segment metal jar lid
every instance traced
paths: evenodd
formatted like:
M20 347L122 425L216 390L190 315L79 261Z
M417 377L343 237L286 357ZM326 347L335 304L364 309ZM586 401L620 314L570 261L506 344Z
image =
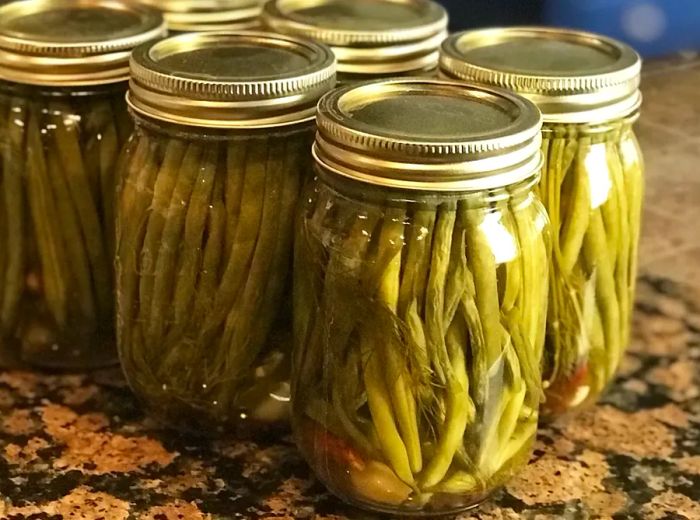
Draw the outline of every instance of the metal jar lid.
M543 111L545 122L580 123L596 123L625 116L637 110L641 103L640 83L641 57L630 47L613 39L590 33L570 30L533 27L514 27L469 31L453 35L443 43L440 58L440 71L443 76L507 88L532 100Z
M259 26L259 18L264 0L139 0L143 3L149 5L162 11L170 31L178 32L216 31L253 29Z
M126 81L129 74L129 56L132 49L145 42L165 35L165 24L161 14L152 9L126 2L111 0L24 0L3 5L0 9L0 79L25 84L52 86L72 86L95 85Z
M368 82L335 90L321 99L317 116L318 132L313 154L320 165L338 175L376 185L402 189L433 191L472 191L504 187L537 176L541 165L541 116L535 105L521 97L495 88L474 86L452 81L411 78Z
M335 85L335 59L330 49L314 42L262 32L209 32L183 34L142 46L134 51L131 61L132 78L127 100L132 109L145 116L172 123L214 128L259 128L281 126L313 120L318 99Z
M265 5L262 16L263 24L275 32L309 38L330 45L338 59L338 72L368 76L414 72L436 66L440 44L447 35L448 16L444 8L431 0L273 0Z

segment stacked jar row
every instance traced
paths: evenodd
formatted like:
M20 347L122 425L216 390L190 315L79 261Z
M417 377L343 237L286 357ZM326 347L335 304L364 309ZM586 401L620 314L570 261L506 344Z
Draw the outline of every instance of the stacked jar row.
M643 163L632 129L640 104L638 55L618 42L577 32L538 28L474 31L445 38L446 13L428 0L387 4L385 10L359 2L358 13L372 21L359 48L349 27L323 26L341 1L294 13L283 0L265 6L264 22L277 32L213 32L164 37L163 17L147 7L98 1L88 6L30 0L4 5L0 25L0 188L0 325L3 363L81 370L114 363L117 352L128 383L152 414L173 428L194 433L244 433L286 424L292 395L292 423L300 449L321 480L343 499L375 510L406 513L451 512L475 505L527 463L541 410L552 417L595 401L612 380L629 339L643 189ZM432 73L441 41L439 79L394 77ZM74 41L51 35L51 27L67 28ZM376 62L362 48L384 46ZM337 62L342 88L334 90ZM45 39L58 38L49 52ZM391 28L398 14L404 26Z

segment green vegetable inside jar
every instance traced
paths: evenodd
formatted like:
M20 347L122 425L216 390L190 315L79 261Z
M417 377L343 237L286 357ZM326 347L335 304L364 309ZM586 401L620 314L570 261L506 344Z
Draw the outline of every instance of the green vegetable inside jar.
M447 36L448 14L440 4L431 0L387 0L379 2L375 0L272 0L265 5L261 18L264 27L274 32L312 39L330 46L338 59L338 82L344 84L375 79L403 76L415 76L432 77L436 75L440 44Z
M445 76L485 84L510 88L536 103L543 113L544 120L542 148L545 160L537 192L548 211L552 226L551 287L544 373L547 398L544 409L550 417L594 403L615 376L630 337L631 316L633 311L644 184L642 155L632 128L638 116L641 99L639 88L641 61L636 52L620 42L593 34L557 29L533 28L512 28L474 31L455 35L443 44L440 72Z
M282 425L288 420L290 339L284 333L285 288L292 259L293 220L302 183L308 173L316 102L335 84L335 58L328 47L298 39L253 32L185 34L140 47L132 54L132 79L127 99L137 126L125 152L118 201L117 256L118 346L122 365L130 386L156 418L175 428L196 434L247 433L262 427Z
M318 115L319 130L314 147L316 179L309 185L300 210L295 241L294 289L293 426L299 448L320 479L332 492L354 505L394 514L440 514L463 510L477 504L527 463L536 431L541 391L540 368L545 329L548 274L548 221L532 190L538 179L541 163L541 116L532 103L501 91L436 80L397 79L341 88L321 99Z
M87 369L117 363L114 333L113 277L115 173L119 152L133 128L124 101L128 77L128 52L136 46L165 33L163 18L156 11L114 1L72 2L57 0L30 0L5 4L0 11L0 365L28 364L61 369Z

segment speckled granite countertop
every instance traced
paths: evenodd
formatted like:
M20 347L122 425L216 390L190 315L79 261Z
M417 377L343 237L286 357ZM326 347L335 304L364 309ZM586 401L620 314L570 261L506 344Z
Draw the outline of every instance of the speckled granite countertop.
M700 60L688 57L652 63L645 69L645 114L638 128L648 162L647 206L634 341L618 381L600 405L578 417L542 430L533 461L523 474L483 506L459 520L536 519L599 519L700 520L700 233L696 224L700 217ZM316 483L288 439L283 442L193 444L163 432L142 415L116 371L88 376L44 376L23 372L0 372L0 518L16 520L121 520L286 519L351 520L375 518L341 504Z

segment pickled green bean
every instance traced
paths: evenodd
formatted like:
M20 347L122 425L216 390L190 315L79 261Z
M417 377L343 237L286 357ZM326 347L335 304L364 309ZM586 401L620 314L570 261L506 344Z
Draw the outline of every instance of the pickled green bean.
M25 148L27 117L27 107L23 101L15 98L10 100L6 123L7 137L3 152L3 197L5 212L3 219L6 223L7 233L7 240L6 244L7 260L6 270L3 274L3 294L0 321L4 334L12 334L18 313L18 305L22 297L23 287L22 275L26 256L25 219L17 217L25 215L25 200L24 196L22 166L27 159Z
M583 138L579 150L579 157L572 184L568 213L568 218L564 221L561 233L561 254L562 258L561 269L565 275L572 271L580 253L585 233L588 228L591 208L589 178L589 174L585 163L590 145L590 138Z
M78 129L74 123L65 123L66 119L70 117L71 108L65 104L55 103L50 103L49 112L56 123L54 132L55 148L63 169L67 177L73 203L78 214L93 279L98 307L101 315L110 315L112 306L111 262L107 259L107 251L100 223L99 213L90 189L91 181L85 167L81 151L78 133Z
M465 323L458 319L451 324L447 333L447 341L452 367L448 383L446 411L447 417L434 455L421 478L423 487L431 488L443 480L454 459L456 452L462 444L467 425L474 420L476 412L474 405L469 395L469 384L463 347L468 341L468 330Z
M142 249L140 253L139 268L141 275L139 290L140 298L140 320L147 320L150 316L156 272L157 256L161 237L166 220L166 215L177 179L177 172L183 157L186 146L182 141L173 139L168 144L156 178L148 221L145 225L146 230Z
M479 226L484 222L483 217L478 221L475 214L468 222L467 233L467 249L475 283L476 299L476 304L481 321L485 342L486 365L490 371L499 357L501 345L501 329L498 318L500 314L499 309L495 257L484 231Z
M225 210L223 179L216 178L214 182L214 186L206 232L206 240L202 257L202 264L199 276L199 284L194 307L194 316L196 321L202 321L210 308L210 297L215 291L217 286L221 261L224 255L224 241L226 217L226 208Z
M275 396L286 372L286 344L270 334L275 328L291 259L293 215L299 195L309 130L265 136L221 132L210 139L140 127L126 153L125 169L149 167L147 175L135 171L127 176L120 196L117 257L120 273L119 349L130 384L160 419L181 429L202 435L202 424L212 431L247 418L256 421L281 420L284 409ZM136 251L138 262L132 262L127 244ZM128 318L135 308L138 319Z
M330 471L349 476L349 483L334 474L328 477L341 492L381 501L382 493L357 487L368 466L387 465L392 475L383 474L388 488L410 491L413 503L426 503L436 493L469 493L485 489L508 473L534 437L538 403L541 398L540 363L545 323L547 245L542 212L533 197L511 196L517 203L494 202L493 206L470 200L442 203L375 200L369 190L350 196L319 179L309 187L306 206L302 209L295 255L295 308L295 342L294 398L295 416L302 426L300 446L309 460ZM506 264L517 265L519 274L527 269L526 282L519 275L508 313L502 313L502 288ZM491 227L503 222L508 236L491 235ZM308 429L324 433L313 441L303 438ZM521 256L536 255L531 264L522 265ZM513 249L514 258L506 261L503 252ZM522 226L517 226L517 212L522 213ZM528 305L529 298L536 298L540 305ZM384 499L395 504L395 495Z
M57 225L57 211L55 207L55 198L51 191L41 135L40 109L32 107L28 116L27 131L27 171L29 208L37 241L37 247L40 253L41 271L47 306L53 320L60 327L65 326L67 317L66 301L67 283L66 277L67 264L64 254L64 245L59 242L59 231Z
M212 311L204 324L203 334L205 338L213 333L212 329L218 327L221 321L225 319L235 301L241 286L246 276L254 251L262 219L263 204L261 204L261 194L265 193L266 165L268 150L267 142L261 141L250 147L247 155L239 219L241 224L237 226L233 244L236 254L231 254L229 262L226 266L219 289L214 299Z
M200 165L204 153L202 145L195 143L189 143L185 154L177 171L177 181L173 190L166 216L166 220L158 247L158 253L155 273L161 273L163 291L167 289L167 284L173 282L173 274L177 267L177 252L184 230L188 206L194 190ZM186 323L191 307L194 289L191 279L179 275L176 280L172 305L175 323Z
M433 362L432 366L441 384L445 384L450 376L449 360L445 338L446 331L443 320L445 312L445 288L450 257L451 243L456 215L455 211L446 206L441 206L437 214L432 249L432 258L426 291L426 332L429 354Z
M391 342L386 342L383 352L386 369L386 384L392 398L393 409L397 419L400 432L405 444L412 472L417 474L422 468L422 459L416 412L415 396L413 394L405 361L406 357L405 353L396 350L396 345ZM391 207L385 215L379 238L379 249L386 248L394 254L382 275L378 290L378 300L394 313L398 310L401 264L401 249L395 250L392 244L403 244L404 221L405 215L403 211Z
M84 317L92 322L96 320L96 312L89 267L84 242L81 234L77 216L70 204L70 194L67 186L68 181L56 156L49 154L47 157L48 177L51 183L57 208L57 219L61 233L64 237L63 243L68 259L68 266L73 275L71 282L74 284L78 302Z
M562 158L552 155L550 145L542 145L549 150L540 187L551 187L550 197L544 200L553 228L551 259L552 269L546 352L547 410L554 415L595 400L614 376L628 341L636 274L643 185L641 158L629 121L618 121L595 127L571 124L566 130L566 144ZM557 125L551 125L545 133L545 142L556 140L552 135L560 135L563 130ZM560 221L560 232L555 233Z

